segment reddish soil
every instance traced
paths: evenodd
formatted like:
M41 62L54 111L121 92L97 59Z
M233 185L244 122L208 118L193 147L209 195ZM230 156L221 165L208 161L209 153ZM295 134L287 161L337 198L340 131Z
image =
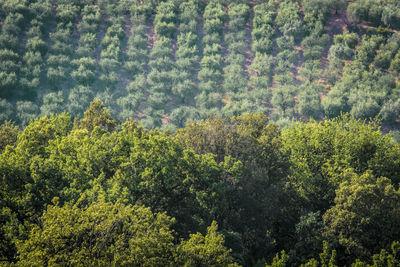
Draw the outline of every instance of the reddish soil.
M321 61L323 70L324 69L326 69L329 63L327 59L329 48L333 43L334 36L338 34L340 34L348 28L350 24L347 18L346 11L345 9L344 9L337 12L333 12L326 22L325 30L326 30L329 36L329 42L323 54L323 57Z

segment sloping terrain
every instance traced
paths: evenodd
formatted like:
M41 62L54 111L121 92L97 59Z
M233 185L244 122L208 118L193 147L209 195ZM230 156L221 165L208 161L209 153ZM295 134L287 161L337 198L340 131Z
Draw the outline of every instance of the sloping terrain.
M366 119L380 116L387 127L394 129L398 123L400 111L398 74L400 69L399 34L399 7L389 1L333 1L321 0L285 1L206 1L202 0L182 1L102 1L29 0L31 1L1 1L0 59L2 64L0 74L1 120L13 119L23 126L36 116L66 111L79 118L95 97L101 99L115 117L123 121L128 118L140 119L147 128L161 127L166 128L182 127L187 120L196 120L217 114L229 116L252 112L261 112L280 125L287 125L293 118L304 120L311 118L335 117L342 112L348 112L357 118Z

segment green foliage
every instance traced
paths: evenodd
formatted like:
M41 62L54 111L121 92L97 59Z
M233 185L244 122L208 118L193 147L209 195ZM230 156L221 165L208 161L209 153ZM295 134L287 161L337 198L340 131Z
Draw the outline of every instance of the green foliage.
M252 265L264 258L274 266L298 265L305 262L305 266L336 266L336 256L340 265L355 263L361 266L368 260L374 264L395 262L397 256L382 251L378 256L372 256L400 238L398 233L399 193L397 188L399 173L400 147L391 137L382 135L378 126L347 117L322 122L296 123L281 133L276 125L269 124L266 115L250 114L229 119L218 118L189 123L174 135L156 130L148 131L131 120L119 126L109 114L101 101L95 100L82 120L75 119L74 128L68 115L53 115L34 120L22 132L8 122L0 127L1 146L0 161L0 247L1 259L19 264L72 264L76 262L99 264L139 264L152 266L179 265L190 266L207 265L223 266L240 263ZM174 109L169 118L162 117L163 110L145 109L154 120L145 123L160 124L162 120L167 119L182 127L186 120L198 118L201 114L189 108ZM60 104L61 94L52 93L43 97L49 111ZM228 105L224 112L234 112L235 106ZM273 257L275 253L283 250L290 252ZM217 222L221 232L217 234Z
M314 258L310 259L307 263L300 265L303 267L315 267L319 266L326 267L337 267L336 262L336 250L331 250L330 246L329 246L328 242L324 241L323 242L323 250L319 255L320 261L319 261Z
M397 226L400 222L400 218L398 215L400 210L399 199L400 195L399 191L394 188L391 180L383 177L377 178L370 171L360 175L352 175L349 181L342 183L337 191L335 201L335 205L326 212L323 217L326 225L325 236L332 242L336 242L343 248L346 255L366 260L383 248L389 248L392 242L400 239L400 233Z
M225 41L227 44L229 53L227 59L228 65L224 69L224 82L223 86L225 91L233 93L242 92L246 89L247 83L243 67L246 59L242 55L246 49L245 42L246 38L245 33L245 26L248 19L249 9L248 5L240 4L233 3L228 6L229 10L228 14L229 20L229 35L225 35Z
M226 115L250 112L262 112L277 121L288 122L295 118L320 118L324 115L335 117L343 111L360 118L367 118L386 113L384 122L392 127L396 121L388 110L397 99L392 86L383 86L385 94L377 92L382 84L373 82L389 70L395 81L398 74L398 38L393 29L398 23L398 5L390 1L377 2L368 0L356 1L348 4L350 18L353 12L377 21L361 26L358 33L354 27L339 27L347 4L343 1L310 0L298 1L234 1L229 3L222 1L135 1L80 1L72 3L61 0L54 2L44 0L39 2L13 1L0 5L3 20L0 38L0 56L3 63L0 70L1 97L11 101L15 105L17 101L30 101L40 103L49 90L62 91L64 96L69 100L64 107L75 116L82 116L93 95L101 98L112 108L110 112L120 118L133 117L143 119L154 114L148 121L158 121L155 125L167 123L171 112L182 105L199 110L202 118L219 112ZM304 88L308 83L317 81L326 87L319 91L322 108L317 103L312 111L306 108L312 102L318 102L317 92L313 92L309 98L304 94L289 94L295 103L287 110L271 105L272 92L269 88L289 85ZM143 86L133 85L138 75L144 76L147 81L146 89L135 95L130 88ZM359 73L348 72L351 68L364 70L373 76L360 82ZM167 97L163 100L153 99L160 93ZM378 25L383 26L376 30L371 26ZM154 112L142 112L150 108ZM325 57L328 49L328 64ZM359 36L363 40L359 45ZM333 45L328 41L333 38ZM378 69L381 73L374 74Z
M36 220L41 213L45 205L58 193L60 189L65 183L57 170L55 161L46 159L49 153L45 151L52 139L63 136L71 129L70 117L65 115L56 117L54 116L37 119L29 124L22 133L19 134L17 141L13 147L9 147L0 155L1 183L0 195L2 200L0 204L1 211L1 219L0 234L5 237L1 247L1 258L13 259L15 255L15 243L18 238L24 238L29 230L31 223ZM3 244L7 248L4 250Z
M178 264L181 266L238 266L237 264L233 264L233 260L229 254L230 250L226 249L224 246L224 236L217 232L218 225L214 220L211 225L207 229L207 234L204 236L199 233L191 235L188 241L182 241L178 248Z
M372 260L373 264L372 265L361 261L358 258L355 263L352 264L352 266L357 267L368 267L389 266L396 266L400 264L399 253L399 243L400 242L396 241L392 243L391 248L391 253L390 253L384 249L381 250L380 254L375 254L372 256Z
M305 262L309 259L317 256L323 243L322 238L323 229L324 225L319 211L315 212L310 212L300 217L300 221L296 225L296 231L297 241L294 247L297 256L299 254L297 261L300 262Z
M10 121L6 121L0 125L0 151L1 153L5 150L6 146L13 146L15 145L17 141L17 137L21 130Z
M124 32L120 23L115 23L108 28L105 36L102 42L103 50L101 51L99 64L103 72L101 76L100 75L100 80L103 81L106 86L114 89L116 85L119 81L119 75L117 71L121 68L121 41L125 36L125 32ZM89 80L94 77L91 77L90 73L85 74Z
M154 24L154 28L156 35L172 38L175 32L176 15L175 14L175 7L172 1L167 1L169 2L163 2L158 5L157 9L157 13L155 17Z
M374 54L376 48L379 44L380 37L373 37L364 39L355 60L352 65L345 66L342 80L336 83L334 87L329 92L327 96L322 102L327 116L332 117L338 116L342 112L349 112L354 116L358 118L368 119L373 118L378 115L381 106L392 99L397 90L396 87L395 76L391 73L387 73L377 69L372 69L368 72L364 67L362 61L367 61L373 57L368 55L369 53Z
M286 267L288 262L289 258L285 252L286 251L282 251L280 255L279 254L279 253L274 257L272 262L271 265L267 264L266 267Z
M279 109L285 110L291 108L293 108L294 104L294 100L293 97L295 93L295 88L292 86L280 86L282 87L275 88L272 92L271 104L276 108Z
M274 61L272 57L258 53L257 53L251 65L248 70L250 75L250 85L257 89L262 89L264 90L272 85L271 82L272 77L273 73L273 69Z
M96 126L107 131L111 131L114 129L116 125L116 121L111 117L104 105L99 99L95 99L92 103L91 101L90 107L85 111L84 116L80 121L79 123L79 127L85 129L86 129L90 132L94 130Z
M60 22L66 23L73 22L76 18L78 11L78 7L72 4L59 4L57 7L56 11L57 13L57 20Z
M214 0L209 2L205 9L204 14L203 16L205 21L204 25L204 29L207 34L217 33L218 34L222 34L222 30L226 15L222 5L216 0Z
M195 98L197 106L208 110L212 108L219 108L221 105L219 93L223 79L223 67L222 46L221 46L223 35L223 27L227 17L224 8L220 2L216 0L217 1L210 1L205 8L203 17L204 19L204 29L205 35L202 40L204 45L203 53L203 57L200 62L201 69L198 73L200 94Z
M2 99L0 101L0 119L1 123L6 122L4 121L10 120L14 118L14 114L15 110L12 104L7 101L8 100Z
M186 122L191 121L196 121L200 118L198 112L191 107L186 106L182 106L180 107L175 109L171 112L170 117L170 121L175 125L180 128L184 127Z
M316 60L321 58L326 47L328 43L328 35L324 32L323 28L323 24L320 22L315 23L315 27L309 36L305 37L301 43L301 44L304 48L304 53L303 55L305 60Z
M76 117L80 117L89 106L93 98L93 94L90 87L80 85L80 86L75 87L71 90L69 95L67 104L68 102L67 108L68 106L68 112L69 112Z
M399 7L398 3L394 1L387 1L377 2L370 0L358 0L348 5L347 10L347 14L351 23L359 23L363 21L367 21L372 23L377 26L382 25L398 28L400 25L400 14L398 9Z
M68 245L76 241L77 252L67 257L77 259L89 250L98 265L194 265L230 265L233 261L249 266L265 266L266 262L276 265L335 266L335 255L330 248L337 250L338 265L372 266L397 264L396 243L392 252L386 252L392 242L390 223L398 224L393 201L378 201L374 194L383 196L391 190L397 194L400 173L399 144L390 136L397 137L400 118L399 50L400 4L391 0L360 0L347 2L342 0L227 1L215 0L166 1L152 0L48 1L9 0L0 2L0 123L0 165L0 260L11 264L32 265L37 256L50 266L59 253L47 254L63 229L57 224L54 233L43 231L43 225L64 212L90 218L93 226L78 228L83 231L63 245L62 252L73 253ZM128 218L119 229L110 214L88 214L102 207L127 211L151 208L155 215L166 214L170 223L162 231L173 237L167 250L150 259L129 249L138 237L123 230L133 222ZM351 179L372 176L369 183L353 185ZM139 247L146 250L157 249L158 240ZM130 118L141 120L143 127L132 121L120 125L118 121ZM318 123L323 117L334 118L345 112L351 115ZM54 240L44 245L33 233ZM68 115L53 115L67 110L74 117L74 128ZM76 222L62 217L72 232ZM78 243L90 235L91 230L96 232L89 243ZM60 265L72 264L65 255ZM343 202L334 202L341 194L347 197ZM363 192L357 202L351 202L358 192ZM107 218L107 228L96 216ZM92 264L88 259L75 265ZM131 254L136 258L134 263L127 259ZM108 241L107 232L116 238ZM219 224L219 234L213 221ZM322 244L324 237L330 244Z
M189 147L202 154L207 153L215 153L217 162L223 162L226 156L231 156L241 161L244 168L239 180L231 192L232 198L237 200L237 212L232 213L226 225L221 225L222 229L231 227L242 235L244 247L260 246L265 248L269 246L268 239L264 234L269 230L274 229L274 222L285 208L280 210L270 209L280 201L276 196L285 194L278 185L285 175L285 156L278 150L281 145L278 128L273 125L265 125L267 118L260 114L250 114L231 118L233 119L229 120L218 118L198 123L188 124L183 130L178 130L177 137ZM253 263L255 255L247 254L245 260ZM281 237L276 236L272 238L285 238L283 233ZM289 215L285 223L291 220ZM282 225L285 230L281 229L284 233L287 229ZM254 220L250 218L260 218ZM242 222L237 224L238 220Z
M304 19L305 23L310 24L307 26L312 27L312 24L316 23L317 20L324 20L325 18L328 14L330 7L330 2L332 1L322 0L303 0L302 2L302 6L304 10Z
M400 115L400 101L398 100L396 101L390 100L384 104L381 109L380 113L382 117L382 120L387 123L396 123L398 119L399 121Z
M380 129L372 123L368 125L363 122L345 116L340 119L327 120L319 123L306 124L300 123L295 127L285 130L282 135L284 146L284 150L289 152L292 164L290 178L292 182L299 192L303 196L320 210L329 207L333 202L336 190L342 182L349 179L349 170L360 175L371 169L376 177L385 176L392 180L393 184L399 183L397 174L399 170L397 164L400 154L398 144L393 143L390 137L381 137ZM385 160L386 168L378 165L383 163L380 156L385 154L390 154L390 160Z
M289 35L293 36L300 35L301 33L302 27L302 23L300 18L299 9L298 3L296 2L286 0L279 3L279 12L276 18L276 23L279 28L280 31L285 35Z
M50 49L50 54L47 59L47 63L48 67L46 76L50 84L54 87L58 86L62 83L67 80L69 71L70 61L70 56L72 52L71 38L72 30L72 23L70 22L65 25L61 23L58 24L55 32L50 35L50 38L54 41Z
M35 265L71 264L110 265L168 266L173 262L174 248L172 232L169 228L174 220L162 213L152 213L149 208L138 206L125 205L119 202L112 204L100 199L99 201L81 208L79 204L61 207L57 205L53 206L49 205L41 218L40 223L32 229L27 240L18 244L20 264Z
M322 110L320 97L320 93L322 89L320 84L313 82L315 83L305 84L300 88L300 92L298 94L298 98L299 102L296 106L298 113L301 114L307 118L311 117L318 120L320 114Z
M50 93L46 95L43 96L43 103L41 107L40 106L41 115L44 116L48 116L52 114L58 114L62 113L64 100L63 99L62 93L60 90L57 94L55 93Z
M16 104L16 115L18 122L22 125L26 126L29 122L34 120L38 114L39 110L38 106L34 103L30 101L18 101Z

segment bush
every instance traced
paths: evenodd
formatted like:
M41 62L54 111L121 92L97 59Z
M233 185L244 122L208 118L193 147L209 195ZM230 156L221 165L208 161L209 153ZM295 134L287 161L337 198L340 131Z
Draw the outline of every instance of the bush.
M38 51L40 52L42 56L47 52L47 47L46 43L39 37L37 36L27 40L26 47L24 47L28 50L34 51Z
M40 109L41 116L48 116L52 114L59 114L63 112L64 110L64 101L62 93L62 91L57 92L59 93L50 93L43 96L43 103Z
M30 101L17 101L16 106L16 114L17 120L22 126L26 126L29 122L33 121L37 116L39 112L39 109L37 105Z
M399 120L400 120L400 100L398 99L396 100L390 100L385 103L382 107L380 111L381 116L383 121L390 124L395 123Z
M78 14L79 10L77 9L79 8L74 5L70 4L59 4L56 9L56 16L58 21L61 22L66 23L73 22L76 18Z
M82 116L83 112L88 108L91 101L92 101L93 97L92 89L88 86L78 85L71 89L68 97L68 101L67 108L68 112L77 117Z
M322 90L322 86L317 83L305 83L300 89L298 95L298 104L296 105L296 109L298 113L307 118L319 119L321 115L322 111L320 96Z
M8 120L14 119L14 115L15 109L14 111L14 106L5 99L0 99L0 122L1 124Z

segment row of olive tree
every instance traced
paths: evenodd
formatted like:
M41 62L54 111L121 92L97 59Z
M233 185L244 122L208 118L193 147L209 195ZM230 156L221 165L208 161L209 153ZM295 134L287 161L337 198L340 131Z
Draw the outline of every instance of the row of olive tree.
M199 84L199 92L201 93L196 96L196 104L199 109L211 113L216 113L221 106L221 96L222 90L221 90L223 78L223 66L224 66L222 54L223 34L223 30L226 17L225 7L218 0L211 0L205 8L203 16L204 21L203 28L204 35L202 40L203 46L203 56L200 62L200 70L198 74Z
M41 77L43 69L44 57L47 52L47 45L44 40L44 32L46 27L45 25L50 18L51 14L51 5L50 1L40 1L35 4L30 6L30 10L33 14L33 18L30 22L30 27L27 33L27 41L25 45L25 51L22 62L20 84L23 93L28 99L32 99L36 97L38 88L41 83Z
M148 39L146 35L146 14L140 9L130 7L130 23L131 21L130 35L127 42L126 48L126 52L124 55L124 69L126 74L127 82L125 89L125 93L116 100L121 109L119 117L123 119L133 118L137 118L138 111L140 104L143 100L144 94L147 88L147 84L146 77L148 69L148 48L147 50Z
M167 103L170 102L170 96L172 92L172 88L175 81L179 74L177 73L174 58L174 52L172 49L172 41L176 34L176 30L175 26L178 20L175 4L171 1L167 1L159 4L157 8L157 12L154 21L154 30L157 38L150 52L149 69L149 73L147 77L149 91L146 101L147 106L144 111L146 118L142 120L145 126L149 128L158 127L162 124L163 115L167 112L166 107Z
M253 56L252 61L248 69L249 76L248 87L250 92L249 95L249 101L258 107L259 111L267 114L270 103L272 81L274 62L272 55L274 43L274 39L276 35L275 21L277 8L274 1L271 0L265 3L260 3L254 6L254 15L252 23L253 27L251 35L252 37L252 50Z
M376 26L385 26L397 29L400 27L400 4L396 1L381 1L377 2L372 0L360 0L352 2L348 5L347 10L347 15L351 23L359 23L363 21L367 21L371 23Z
M17 95L16 89L19 84L18 81L18 77L20 73L20 65L17 63L22 59L19 54L20 46L20 38L23 31L30 12L26 2L25 5L19 5L16 3L7 1L2 8L6 11L6 16L2 24L0 36L0 60L2 63L0 67L0 96L8 99L13 95Z
M312 117L318 119L322 114L321 104L320 95L321 97L323 87L319 81L323 73L321 60L325 49L328 44L329 40L328 34L325 32L324 25L330 10L330 1L321 1L305 0L301 2L304 12L304 23L307 36L302 40L301 44L303 51L303 62L298 71L302 84L299 88L297 94L298 102L295 106L295 111L306 119Z
M199 27L199 19L201 8L199 4L192 0L193 1L182 2L179 7L179 17L180 21L179 28L179 34L177 38L177 48L175 56L176 62L176 67L179 74L175 83L172 89L172 93L177 97L177 106L169 113L169 123L170 123L179 128L184 127L186 121L199 119L199 114L194 104L194 97L197 93L196 86L197 80L198 64L200 55L199 50L199 39L198 35Z
M245 56L248 49L246 42L246 25L249 19L250 13L250 9L248 5L239 3L231 3L228 7L228 25L227 32L224 37L225 45L227 51L226 60L225 58L226 65L223 70L224 72L223 79L223 86L225 93L225 97L228 101L222 110L222 114L229 116L241 114L249 110L246 99L247 93L247 77L244 69L246 61L246 57Z
M278 8L279 11L276 17L275 22L282 36L276 38L276 44L278 51L276 55L275 70L274 80L278 86L272 90L271 105L273 109L270 115L272 119L280 124L283 123L287 123L294 116L294 107L295 103L294 98L296 94L297 88L294 86L297 81L295 75L295 67L299 61L300 51L295 49L296 44L301 40L304 28L299 5L296 1L287 0L279 3Z
M92 85L97 80L96 73L97 69L96 58L96 50L98 46L98 42L96 36L99 26L101 17L100 14L100 8L95 5L85 5L81 13L82 18L78 26L78 31L80 35L76 52L76 58L72 62L74 69L70 75L74 79L75 83L74 87L70 89L68 97L68 111L75 116L80 116L88 106L94 94Z

